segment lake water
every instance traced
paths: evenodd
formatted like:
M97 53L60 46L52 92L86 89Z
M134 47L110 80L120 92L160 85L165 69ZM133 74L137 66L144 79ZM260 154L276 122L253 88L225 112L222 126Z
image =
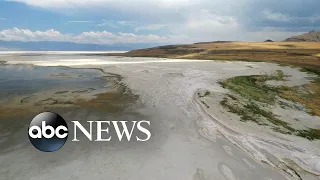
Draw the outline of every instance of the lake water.
M62 115L71 127L71 120L78 120L87 121L83 116L90 116L96 120L123 120L123 116L131 117L131 119L141 119L137 113L129 112L124 112L126 105L134 102L135 96L128 95L124 98L122 94L127 89L118 84L121 77L117 75L105 73L98 69L82 68L56 67L48 67L29 65L5 65L0 65L0 136L0 153L6 153L23 148L27 147L31 148L27 138L27 132L25 131L33 117L39 113L46 111L52 111ZM111 95L102 93L107 93L112 92L111 96L115 96L112 100L105 99L90 101L91 99L95 99L95 95L102 94L102 97ZM76 102L81 99L81 103Z
M8 95L21 94L21 93L26 94L38 91L46 90L51 89L66 89L70 88L81 89L90 87L93 88L101 88L105 86L104 81L101 77L102 73L96 70L84 69L74 69L66 67L41 67L29 65L2 65L0 68L0 98Z

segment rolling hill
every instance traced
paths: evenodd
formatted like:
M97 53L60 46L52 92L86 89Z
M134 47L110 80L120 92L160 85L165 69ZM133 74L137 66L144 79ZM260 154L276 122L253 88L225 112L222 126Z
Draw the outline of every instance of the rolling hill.
M286 40L283 41L286 42L320 42L320 31L310 31L310 32L300 35L291 37L286 39Z
M318 32L312 31L302 35L289 38L282 42L236 42L226 41L206 42L190 44L174 45L161 46L150 48L133 50L122 54L123 56L134 57L157 57L166 58L189 59L223 60L234 61L254 61L275 62L285 64L295 65L304 67L320 69L320 43L316 40L319 40Z

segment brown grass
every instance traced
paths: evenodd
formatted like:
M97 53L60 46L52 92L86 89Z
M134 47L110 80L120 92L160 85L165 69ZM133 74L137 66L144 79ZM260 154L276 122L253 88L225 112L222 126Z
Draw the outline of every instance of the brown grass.
M320 43L312 42L229 42L227 43L212 43L194 44L193 46L200 48L209 49L225 49L229 50L234 49L261 49L320 49Z
M240 76L227 79L221 82L222 87L230 89L233 94L229 94L219 103L230 112L239 115L242 122L251 121L260 125L269 126L275 131L287 134L297 135L309 139L309 140L320 139L320 129L311 128L303 129L295 129L288 123L278 118L269 108L278 103L280 104L282 98L291 101L299 103L305 106L304 110L312 115L320 116L320 81L319 77L315 77L311 83L301 86L292 87L284 86L271 86L264 83L269 80L284 81L285 76L282 71L277 71L277 74L267 75L262 75ZM285 108L290 108L294 109L298 107L284 103ZM320 74L316 70L314 75ZM282 97L279 100L278 96ZM312 72L308 71L306 72L310 73Z
M207 43L203 43L184 45L171 45L145 49L135 50L122 54L123 56L136 57L153 57L174 58L197 59L217 60L240 61L258 61L273 62L304 67L320 68L320 43L308 42L211 42Z
M309 109L311 114L314 115L320 116L320 83L318 82L314 82L316 83L311 83L303 86L303 90L304 89L307 91L305 92L300 92L299 88L293 89L295 88L285 89L287 90L282 90L279 95L283 98L289 100L303 104Z

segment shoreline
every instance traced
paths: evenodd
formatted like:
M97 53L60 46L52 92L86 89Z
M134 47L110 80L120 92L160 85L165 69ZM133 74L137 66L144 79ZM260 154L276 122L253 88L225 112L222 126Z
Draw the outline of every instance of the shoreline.
M112 65L106 65L97 67L98 65L83 64L75 67L78 68L93 68L103 72L118 74L125 79L120 80L129 87L133 93L140 96L139 100L146 104L148 111L154 108L160 115L155 116L155 118L167 119L167 121L161 122L168 126L172 132L178 132L188 136L184 137L189 139L196 145L203 141L201 140L192 138L196 132L206 139L209 139L211 144L220 139L220 135L215 133L215 131L222 133L228 142L233 144L242 149L245 154L259 162L263 161L268 162L268 158L263 156L263 153L258 150L255 152L251 152L250 146L254 146L255 142L246 141L240 140L223 131L226 127L221 128L211 122L212 118L209 120L205 118L211 113L200 113L198 107L205 108L200 102L194 102L191 105L189 101L197 101L195 97L199 89L208 89L219 92L226 91L216 86L215 81L243 74L256 74L262 70L268 72L277 66L273 64L241 62L214 62L210 61L198 62L190 62L186 61L180 62L176 61L168 64L154 59L148 66L144 66L144 63L132 63L124 64L120 62ZM272 166L282 172L281 174L288 174L283 172L291 168L289 166L283 171L276 165ZM201 127L208 129L208 134L201 134ZM292 170L291 178L299 179ZM218 66L211 72L208 66L213 67ZM174 137L170 133L166 135L170 137L167 141ZM234 72L230 74L218 73L219 72ZM180 122L179 118L186 119L185 122ZM198 124L194 128L194 120ZM190 70L190 65L196 67ZM261 69L263 64L267 67ZM204 118L203 120L198 120L199 117ZM250 68L246 66L254 66L254 68ZM245 68L248 72L242 72ZM182 147L188 147L185 143ZM171 145L165 147L170 149ZM270 162L271 166L275 162ZM186 151L181 149L182 153ZM234 149L234 153L238 152ZM183 127L190 127L186 129Z
M297 171L289 165L291 160L295 162L298 166L298 167L303 169L303 171L310 173L316 176L320 176L320 172L313 170L302 162L297 159L292 159L286 154L276 156L277 153L273 151L281 146L285 147L291 140L295 140L297 138L289 137L282 139L278 139L281 137L272 136L265 135L263 139L258 137L255 133L251 132L246 132L238 126L232 126L222 122L219 118L215 117L216 114L212 110L207 108L202 102L206 102L208 106L213 105L204 100L200 100L197 96L199 92L195 93L194 100L197 107L202 107L198 110L203 112L204 116L206 116L214 122L212 130L214 131L207 132L203 131L199 132L205 137L209 139L212 138L212 135L215 134L214 136L219 136L220 134L229 141L246 152L249 156L257 161L263 162L273 167L283 174L291 175L290 179L292 178L297 179L301 179L299 173L303 172L301 170ZM293 171L292 172L288 172L284 167L289 168ZM273 161L268 159L277 158L278 162ZM261 154L261 150L264 150L264 153L268 153L267 155L262 153ZM208 127L204 127L203 124L199 125L205 129ZM290 161L286 162L286 158L290 158ZM249 144L255 145L257 146L248 146ZM294 148L299 149L299 147L291 147ZM302 156L297 155L297 158ZM261 144L258 146L256 145Z
M7 118L9 117L16 118L20 116L15 114L18 112L24 114L36 113L49 108L66 108L85 107L86 103L96 104L100 104L96 102L98 97L103 99L116 97L121 98L124 92L130 92L130 90L126 90L128 87L120 81L124 78L121 75L113 73L108 73L99 68L80 68L69 66L65 66L67 74L62 73L58 74L51 74L44 78L52 79L56 81L67 81L76 78L82 78L87 76L83 74L76 75L80 77L74 77L73 71L95 71L102 74L100 76L101 80L95 80L96 87L89 87L85 88L79 87L61 87L52 89L44 87L40 89L36 89L24 94L12 92L11 95L2 100L6 103L5 106L0 105L1 112L0 118ZM51 68L58 69L64 66L40 66L33 64L8 64L4 61L3 66L11 66L17 68L21 67L26 68L30 67L31 69L36 68ZM135 95L126 93L131 96L136 99ZM81 83L81 80L75 83ZM80 86L86 87L85 84ZM84 83L86 83L84 79Z

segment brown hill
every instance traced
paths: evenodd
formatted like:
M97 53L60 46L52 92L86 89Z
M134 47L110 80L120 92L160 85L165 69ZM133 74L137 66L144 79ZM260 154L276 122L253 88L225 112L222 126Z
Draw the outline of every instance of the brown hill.
M295 36L288 38L283 42L320 42L320 31L309 31L311 32L307 33L301 35Z
M211 60L244 61L257 61L274 62L286 64L296 65L304 67L312 67L320 70L320 43L316 42L203 42L205 43L163 46L145 49L139 49L121 54L108 54L111 55L133 57L155 57L164 58L187 59L202 59Z

